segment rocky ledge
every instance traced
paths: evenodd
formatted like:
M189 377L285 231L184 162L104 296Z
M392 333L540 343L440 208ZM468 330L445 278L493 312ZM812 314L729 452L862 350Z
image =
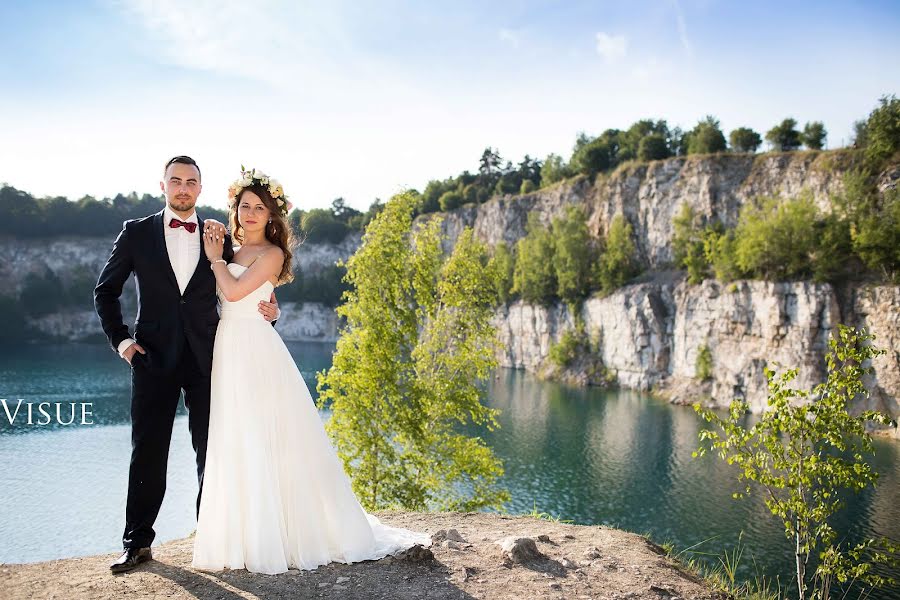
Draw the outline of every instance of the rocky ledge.
M1 598L118 599L123 597L224 599L251 598L434 599L515 599L534 598L687 600L724 598L642 536L607 527L573 525L528 517L480 513L440 513L376 512L384 523L427 532L432 536L431 548L416 547L397 556L351 564L332 563L311 571L292 570L272 577L237 569L208 574L191 568L192 536L154 546L154 560L122 575L112 575L107 567L117 554L56 560L41 563L0 565L0 594Z

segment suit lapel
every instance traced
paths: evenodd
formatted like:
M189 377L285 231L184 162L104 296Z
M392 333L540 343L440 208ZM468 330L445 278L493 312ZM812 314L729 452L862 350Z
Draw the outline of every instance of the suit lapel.
M163 221L164 209L158 213L153 217L154 236L156 252L160 261L164 266L163 268L172 285L179 291L179 288L167 249L165 241L164 225Z

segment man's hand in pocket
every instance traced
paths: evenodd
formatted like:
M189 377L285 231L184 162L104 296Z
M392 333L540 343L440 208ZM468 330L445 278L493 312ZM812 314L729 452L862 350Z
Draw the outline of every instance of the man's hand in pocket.
M146 351L136 342L130 346L123 351L123 357L131 366L133 357L138 352L145 355Z

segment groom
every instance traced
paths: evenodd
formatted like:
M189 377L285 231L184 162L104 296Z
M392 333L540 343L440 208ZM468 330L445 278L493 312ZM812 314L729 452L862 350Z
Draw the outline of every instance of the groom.
M202 187L200 169L191 157L177 156L166 162L161 186L167 205L155 215L125 221L94 289L94 305L111 346L131 367L131 403L132 445L123 540L124 554L109 566L114 574L127 571L152 558L150 547L155 535L153 525L163 500L166 484L167 458L175 413L183 390L200 488L196 504L199 513L206 453L210 405L210 379L214 341L218 320L215 276L201 247L201 232L212 227L226 237L223 258L230 262L234 254L231 241L218 221L199 219L194 208ZM134 273L139 307L133 337L123 322L120 299L123 286L130 274ZM259 311L274 324L279 312L273 293L270 302L260 302Z

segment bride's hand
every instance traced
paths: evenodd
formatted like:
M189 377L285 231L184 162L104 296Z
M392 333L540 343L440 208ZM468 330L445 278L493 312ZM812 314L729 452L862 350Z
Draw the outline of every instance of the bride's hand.
M221 259L223 254L224 242L224 235L219 233L217 229L213 227L205 228L203 235L203 243L206 256L210 262Z
M204 219L204 232L211 230L215 233L216 232L223 236L226 232L226 228L225 225L212 218Z

